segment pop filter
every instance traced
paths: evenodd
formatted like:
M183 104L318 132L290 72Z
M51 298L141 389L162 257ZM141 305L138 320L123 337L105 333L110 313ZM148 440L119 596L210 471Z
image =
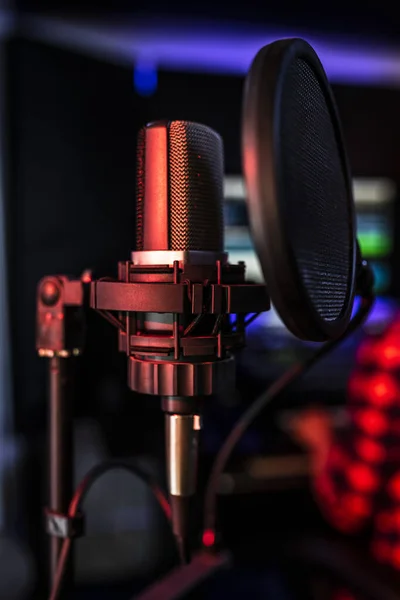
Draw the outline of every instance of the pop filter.
M345 330L350 320L354 294L356 267L356 246L354 204L351 178L338 115L332 92L323 68L316 53L308 43L300 39L290 39L275 42L262 48L255 57L248 75L244 92L242 150L249 216L254 242L272 302L287 328L299 338L320 342L340 336Z

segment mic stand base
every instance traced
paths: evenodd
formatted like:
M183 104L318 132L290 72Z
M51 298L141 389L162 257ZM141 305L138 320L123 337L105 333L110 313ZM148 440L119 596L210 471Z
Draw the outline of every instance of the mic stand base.
M143 592L130 600L176 600L184 598L198 586L213 576L219 571L230 566L231 562L231 556L226 552L206 552L203 550L193 556L191 563L177 568L170 572L162 579L153 584Z

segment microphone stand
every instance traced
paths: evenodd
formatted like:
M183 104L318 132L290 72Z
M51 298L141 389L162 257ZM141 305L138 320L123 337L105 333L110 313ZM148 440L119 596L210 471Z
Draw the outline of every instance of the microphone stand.
M49 358L49 408L48 419L49 423L48 434L48 475L49 479L48 532L50 536L50 545L49 568L50 582L52 586L57 565L62 539L59 534L63 533L63 524L57 516L66 514L73 489L73 463L74 459L73 446L73 421L72 408L67 388L68 384L69 357L62 358L58 354ZM73 579L71 557L67 569L67 579L70 583Z
M129 600L177 600L184 598L201 584L221 570L230 566L231 562L231 556L226 552L209 552L201 551L194 555L190 563L176 568L169 573L162 579L147 588L140 594Z
M81 354L83 343L83 283L89 281L90 275L86 272L80 280L71 280L64 276L45 277L39 282L37 291L36 332L36 345L38 356L48 358L48 392L49 398L48 421L48 475L49 481L48 506L45 511L46 519L46 530L50 538L48 563L50 589L54 582L61 545L65 538L74 537L80 533L80 528L75 520L71 520L67 515L69 503L73 492L74 451L73 446L73 406L68 389L71 382L70 371L73 359ZM65 593L67 594L73 584L73 558L71 554L67 567Z

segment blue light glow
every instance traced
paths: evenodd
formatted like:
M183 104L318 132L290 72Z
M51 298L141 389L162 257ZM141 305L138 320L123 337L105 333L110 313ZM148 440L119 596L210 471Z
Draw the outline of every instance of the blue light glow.
M302 37L312 45L318 54L331 81L336 82L356 84L400 84L400 52L398 48L382 48L375 44L357 43L350 37L338 35L322 35L315 32L287 28L273 29L259 27L237 26L208 23L171 22L165 21L158 23L154 21L150 23L143 23L139 33L135 32L131 39L131 48L144 58L151 57L159 67L180 70L216 72L241 75L246 74L255 55L262 46L280 38Z
M158 74L156 69L153 65L145 63L139 63L135 65L133 75L135 91L142 96L151 96L156 92L158 83Z
M400 48L379 46L370 40L362 42L340 35L324 35L318 32L287 28L268 28L232 25L200 21L193 22L174 20L137 19L129 24L125 19L109 21L32 17L25 21L24 36L45 41L105 59L131 65L138 61L150 62L159 69L165 69L245 75L254 56L262 46L280 38L301 37L307 40L316 50L331 81L355 85L360 84L400 86Z

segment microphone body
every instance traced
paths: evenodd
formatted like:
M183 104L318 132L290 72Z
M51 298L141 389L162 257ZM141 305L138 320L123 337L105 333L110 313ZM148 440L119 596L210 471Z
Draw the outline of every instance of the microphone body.
M149 342L154 342L156 336L175 336L174 362L169 353L153 351L145 354L138 352L132 354L129 367L129 382L131 388L144 393L189 397L209 395L219 387L217 380L220 375L232 378L232 362L229 355L221 348L218 357L215 347L207 337L214 328L216 317L211 315L200 323L196 332L204 334L203 340L196 336L196 348L193 338L187 338L183 348L178 348L178 342L193 319L193 313L201 314L206 300L203 288L204 282L218 283L218 272L227 261L227 256L224 252L223 206L223 149L221 137L208 127L194 123L175 121L149 124L139 132L138 146L136 251L131 256L132 264L146 272L150 282L151 272L163 267L173 271L172 286L187 281L193 286L196 297L192 299L192 311L177 315L170 312L156 313L142 312L135 323L141 335L149 335ZM154 273L153 282L164 279L163 275Z
M154 263L172 268L178 263L180 272L191 266L198 272L192 274L191 281L202 285L205 279L215 280L216 262L225 263L223 217L223 147L221 137L208 127L194 123L176 121L169 123L157 122L142 129L139 135L138 144L136 251L132 253L132 263L149 267ZM186 539L190 515L190 500L196 491L196 475L198 459L198 433L201 427L200 416L200 398L213 392L218 388L217 380L220 373L233 382L232 361L225 352L216 360L214 349L206 345L198 347L198 354L186 355L177 349L172 363L170 356L161 355L149 357L139 353L130 359L130 386L135 390L162 394L165 414L167 478L172 512L172 522L175 535L182 540ZM141 313L139 321L141 333L149 335L178 335L188 327L193 316L188 314L176 317L169 313ZM210 324L214 325L215 319L211 317ZM209 332L203 324L204 333Z
M91 306L102 313L119 312L119 349L128 355L128 385L135 392L162 396L162 407L166 416L166 448L167 472L174 533L181 541L187 538L190 518L189 502L195 491L201 407L206 398L219 392L233 390L235 381L233 353L245 345L245 314L262 312L270 307L265 286L245 283L245 264L230 265L224 249L223 191L224 160L222 140L218 134L204 125L182 121L151 123L141 130L138 137L136 250L132 252L130 261L119 264L118 281L97 281L92 284ZM232 326L230 314L236 314L236 324Z

